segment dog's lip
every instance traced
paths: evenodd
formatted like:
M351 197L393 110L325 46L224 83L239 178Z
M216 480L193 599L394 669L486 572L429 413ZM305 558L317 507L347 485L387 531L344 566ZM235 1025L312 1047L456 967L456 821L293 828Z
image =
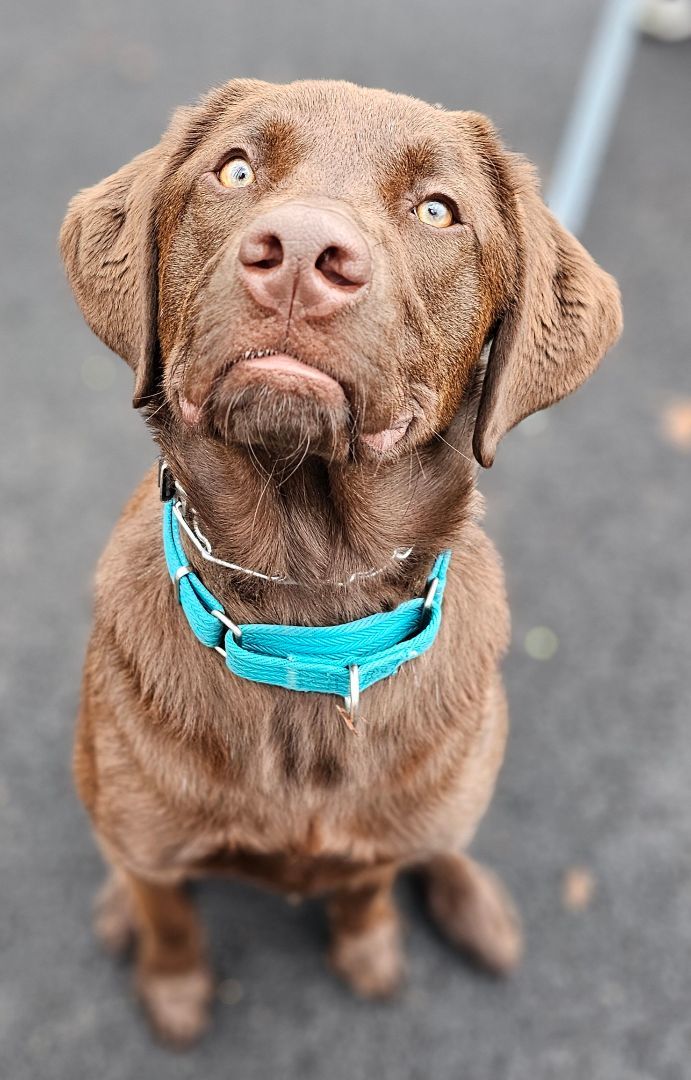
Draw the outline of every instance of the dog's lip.
M257 353L246 353L233 367L240 368L251 368L291 379L310 381L328 391L331 398L337 394L340 401L345 397L342 385L323 371L287 354L273 351L261 351ZM362 433L360 437L362 441L378 454L385 454L393 449L405 436L413 419L413 411L405 408L395 419L390 428L374 433Z
M198 423L201 417L201 406L194 402L189 398L185 396L183 392L179 390L178 395L179 405L183 420L188 426L193 427Z
M259 378L264 371L279 384L279 389L293 390L300 386L312 387L332 404L340 406L346 402L346 394L341 384L322 370L291 355L272 349L251 349L236 358L220 372L224 379L234 373L257 372ZM182 388L177 393L180 411L185 424L193 428L200 422L203 407L186 394Z
M308 381L327 389L333 395L344 396L343 386L325 372L288 354L279 352L260 351L255 354L244 354L232 367L237 370L250 369L258 371L264 371L274 376L285 377L293 382L298 381Z
M348 400L343 385L324 371L292 355L272 349L248 350L235 359L225 372L226 376L233 372L264 372L277 379L279 386L282 382L287 390L301 385L312 386L322 396L326 396L332 404L344 404ZM405 408L393 418L389 428L370 433L360 432L360 441L377 455L388 454L406 435L415 417L414 408ZM201 417L202 408L180 391L177 395L183 420L190 427L196 426Z
M412 409L404 409L395 420L391 427L375 433L362 433L361 440L377 453L383 454L393 449L403 438L407 433L414 419L414 413Z

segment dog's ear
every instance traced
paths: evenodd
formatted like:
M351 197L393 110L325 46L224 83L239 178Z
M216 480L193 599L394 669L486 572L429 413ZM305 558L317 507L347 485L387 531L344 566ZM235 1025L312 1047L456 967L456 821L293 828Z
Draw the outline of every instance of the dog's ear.
M88 325L106 345L125 359L135 372L134 407L142 407L154 396L160 372L157 324L158 280L157 223L159 192L167 179L233 105L265 93L269 84L250 79L235 79L203 96L196 105L176 109L169 127L157 146L137 156L120 170L93 187L84 190L71 200L60 234L60 246L69 281Z
M497 197L511 200L512 205L504 208L508 230L515 238L514 280L496 323L485 372L473 440L474 455L482 466L491 467L499 440L523 418L560 400L583 383L621 333L622 321L619 290L613 278L599 267L572 234L565 230L542 202L532 168L523 159L502 149L494 136L491 153L502 158L493 162L493 175L502 179ZM485 149L491 136L485 131Z
M83 190L71 200L60 234L60 247L70 284L87 323L103 342L126 360L135 372L134 406L141 407L155 393L158 365L157 309L156 195L159 186L164 156L161 147L157 146L136 157L128 164L93 187Z

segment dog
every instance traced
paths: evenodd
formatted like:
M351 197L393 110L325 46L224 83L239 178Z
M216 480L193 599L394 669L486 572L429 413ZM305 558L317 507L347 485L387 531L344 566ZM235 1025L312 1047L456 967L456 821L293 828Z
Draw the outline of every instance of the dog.
M75 783L111 872L95 907L96 931L112 951L134 942L136 989L157 1034L178 1045L197 1039L208 1022L213 987L202 931L184 885L206 875L230 875L293 895L325 897L331 933L330 965L360 995L385 998L400 987L405 968L391 886L402 869L419 873L432 916L451 942L497 974L511 971L523 951L518 915L500 880L464 853L489 803L504 752L508 715L499 669L510 629L500 561L481 527L482 501L475 489L477 466L491 467L500 438L523 418L554 403L583 383L621 332L618 287L544 206L531 165L505 148L487 118L344 82L308 81L282 86L240 78L177 111L159 144L72 200L61 233L61 250L71 286L89 327L134 371L134 395L161 453L160 484L153 468L130 500L97 567L93 629L86 658L74 758Z

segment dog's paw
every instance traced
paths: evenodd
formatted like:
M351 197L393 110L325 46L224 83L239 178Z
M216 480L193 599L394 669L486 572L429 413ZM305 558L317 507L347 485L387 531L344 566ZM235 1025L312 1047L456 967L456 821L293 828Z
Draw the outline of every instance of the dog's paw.
M329 952L330 967L361 997L385 999L394 996L405 981L405 965L400 940L400 934L397 922L392 920L382 923L360 933L338 933Z
M425 869L427 880L427 898L431 914L440 929L454 945L466 952L485 969L497 975L507 975L516 968L523 955L523 940L520 918L510 895L497 876L465 856L448 855L434 859Z
M162 1040L180 1049L187 1047L199 1039L208 1027L210 1015L210 1005L213 993L213 979L207 968L198 968L186 973L168 974L139 973L136 982L137 994L144 1007L155 1034Z
M131 902L124 884L112 873L106 880L95 898L93 913L93 927L95 935L106 951L114 956L123 952L131 945L135 931L135 927Z

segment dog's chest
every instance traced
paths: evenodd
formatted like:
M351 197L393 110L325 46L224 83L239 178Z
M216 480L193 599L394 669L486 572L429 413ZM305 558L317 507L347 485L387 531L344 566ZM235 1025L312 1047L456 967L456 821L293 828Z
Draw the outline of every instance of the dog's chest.
M448 741L442 746L432 737L405 740L392 721L365 720L361 734L350 732L332 702L326 701L308 716L273 715L273 722L255 723L251 737L236 738L237 754L208 772L208 757L200 769L193 765L184 781L177 766L176 782L182 782L175 799L187 801L191 809L186 819L201 822L202 828L180 836L179 859L197 862L208 870L223 867L255 877L277 875L289 891L305 892L307 884L298 885L293 875L309 880L317 863L335 873L334 866L344 862L369 864L404 857L424 845L430 828L438 829L454 799L463 770L461 748Z

